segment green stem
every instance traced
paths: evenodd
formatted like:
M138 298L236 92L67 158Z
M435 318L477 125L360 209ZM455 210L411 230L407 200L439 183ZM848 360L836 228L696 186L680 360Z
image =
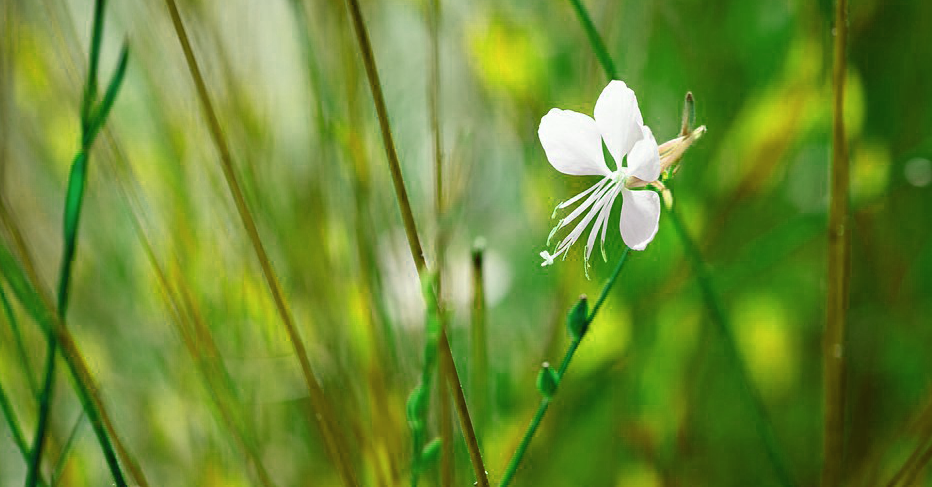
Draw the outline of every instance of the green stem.
M610 80L616 78L617 74L611 58L604 44L584 6L582 5L580 0L569 0L573 7L585 31L589 41L602 66L604 71Z
M844 86L846 75L846 45L848 29L846 0L836 0L833 79L833 150L831 166L831 183L828 234L828 251L826 308L827 313L823 339L824 406L823 463L821 483L823 487L835 487L841 484L843 472L844 438L844 424L845 326L847 310L850 272L849 265L850 246L849 205L849 187L850 183L848 154L844 123Z
M668 212L684 249L687 259L692 266L704 300L723 342L727 359L738 377L742 391L752 407L753 417L757 431L761 436L770 460L781 484L786 487L790 487L795 485L784 457L778 445L772 425L769 420L763 400L759 392L753 384L746 366L738 351L736 340L713 288L710 275L700 251L690 236L680 216L673 208L669 208Z
M541 400L539 406L520 443L508 465L498 487L507 487L515 475L520 464L553 398L544 396ZM587 326L593 322L598 312L618 278L628 255L630 249L626 247L621 256L611 276L602 289L600 295L587 318ZM558 371L558 377L561 383L564 375L581 342L582 337L571 342L563 358Z

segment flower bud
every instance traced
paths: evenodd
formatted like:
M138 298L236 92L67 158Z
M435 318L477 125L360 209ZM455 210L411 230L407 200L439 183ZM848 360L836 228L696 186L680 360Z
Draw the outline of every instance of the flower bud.
M556 372L550 367L549 363L544 362L537 379L537 388L545 398L551 398L556 391L559 382L559 378Z

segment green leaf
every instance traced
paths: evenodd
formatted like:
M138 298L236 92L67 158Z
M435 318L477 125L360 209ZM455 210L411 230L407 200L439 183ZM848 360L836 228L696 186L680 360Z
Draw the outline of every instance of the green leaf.
M571 337L574 341L578 341L582 339L587 330L589 325L588 308L588 303L586 295L582 295L579 300L570 311L567 317L567 328Z

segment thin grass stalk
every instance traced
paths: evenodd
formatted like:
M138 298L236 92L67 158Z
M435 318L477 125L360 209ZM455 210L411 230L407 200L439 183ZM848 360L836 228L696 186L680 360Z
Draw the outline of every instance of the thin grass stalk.
M22 429L19 423L18 418L1 383L0 384L0 411L2 411L8 427L15 444L22 454L24 458L28 461L29 455L29 448L22 433Z
M932 445L930 445L918 460L910 473L904 480L903 486L910 486L917 485L916 483L917 479L925 467L932 459Z
M445 257L445 233L443 224L444 208L442 139L440 123L440 65L439 42L440 6L439 0L428 0L427 5L427 21L429 34L428 73L427 87L428 93L428 107L430 126L433 140L434 158L434 204L436 228L435 242L436 256L436 294L438 302L442 302L443 276ZM453 485L455 474L455 464L453 444L453 422L451 414L450 398L441 385L439 397L439 416L441 439L441 454L440 485L446 486ZM449 383L449 376L442 374L440 382L451 388L456 385ZM447 319L440 322L445 326ZM443 307L437 311L443 313Z
M506 487L511 483L538 428L552 401L552 396L544 395L535 414L530 423L518 447L512 457L500 482L498 487ZM630 249L626 246L612 274L603 287L595 304L587 316L584 328L588 328L596 317L598 312L616 281L626 261ZM561 382L585 334L573 338L566 351L557 372L558 385ZM585 301L585 295L580 300Z
M154 271L166 301L166 306L175 319L172 322L176 328L198 369L223 422L247 458L253 465L260 483L266 487L274 486L255 445L253 441L247 440L243 425L238 425L227 403L232 391L232 379L219 359L220 355L215 343L197 311L190 293L182 280L178 280L179 284L177 293L172 287L163 268L156 258L154 250L145 231L127 190L120 184L120 192L127 204L135 232ZM215 381L215 375L219 375L224 387L220 387ZM206 356L199 348L198 343L209 350ZM120 154L119 150L114 140L114 149ZM217 371L214 375L210 371L211 366ZM192 336L191 328L197 337Z
M362 56L381 129L383 142L396 195L400 208L411 253L419 274L424 279L426 270L426 264L406 190L391 132L387 111L367 30L363 19L358 0L346 0ZM441 370L447 377L460 421L461 427L479 487L488 487L488 481L477 440L456 368L445 327L441 326L440 353Z
M2 302L4 313L10 325L19 358L31 392L36 396L39 392L38 385L35 378L33 369L26 350L21 331L11 305L8 299L1 283L0 284L0 302Z
M50 479L53 487L58 484L73 448L80 432L80 428L83 424L86 417L83 411L81 411L74 424L60 453L57 461L55 462Z
M615 79L617 75L612 59L601 37L598 33L592 20L587 11L580 0L569 0L576 12L577 16L585 31L588 39L604 71L610 79Z
M787 487L796 485L787 466L786 459L779 446L762 397L751 379L746 365L738 352L737 343L714 289L704 260L697 246L689 234L678 212L672 207L667 209L685 252L687 259L691 264L705 302L721 338L730 367L738 377L742 391L751 406L756 428L764 443L766 451L780 483Z
M366 362L367 383L370 390L369 413L371 418L380 418L369 423L373 433L363 443L374 458L373 468L379 481L387 485L394 484L400 475L396 463L379 461L378 450L398 451L402 442L396 421L384 420L390 409L391 403L388 392L392 386L392 377L387 371L396 370L397 360L389 344L393 343L392 330L379 315L373 296L378 295L373 290L372 258L370 250L365 244L371 240L367 237L370 225L364 221L362 209L367 207L367 190L355 174L351 174L355 207L353 222L358 266L356 273L359 278L356 294L364 304L362 308L370 311L366 317L364 327L368 334L371 353L362 359ZM319 149L321 160L330 160L338 151L339 142L332 118L334 113L334 97L328 95L328 88L316 56L317 52L309 25L312 15L307 2L300 0L289 0L300 37L310 89L316 104L309 115L316 125L317 140L309 136L310 150ZM353 81L346 83L347 90L352 90L356 85ZM342 51L349 50L346 42L340 42ZM336 4L337 10L342 13L342 5ZM348 135L346 140L356 139L354 135ZM350 150L353 159L359 155ZM355 76L346 77L355 81ZM351 105L349 112L355 113Z
M191 294L183 282L179 280L178 293L182 296L179 305L179 330L183 327L182 322L189 321L188 328L194 330L194 337L189 336L185 343L193 359L198 362L201 374L224 423L238 445L255 468L260 484L266 487L275 486L262 460L260 452L252 436L245 431L246 427L237 420L229 405L234 389L233 381L222 361L220 353L210 332L196 308ZM165 292L170 292L172 288L168 287Z
M826 308L827 312L823 343L824 404L823 411L823 462L821 483L822 487L835 487L841 484L844 454L845 368L845 328L848 300L850 271L849 266L850 244L849 211L849 164L844 122L844 85L846 74L846 46L848 33L846 0L836 0L834 30L833 103L833 149L831 165L831 183L827 247L828 251Z
M347 456L347 450L337 432L338 425L321 386L316 377L309 360L306 348L298 331L258 232L256 224L247 204L234 168L231 153L208 93L207 87L196 60L175 1L166 0L174 28L180 43L202 107L209 131L220 155L221 169L243 225L246 231L279 314L299 361L306 386L308 390L313 410L312 418L320 430L328 455L334 463L343 483L348 486L354 486L358 484Z
M472 369L470 375L470 381L474 407L474 416L476 420L477 435L481 443L488 419L488 368L486 318L486 301L484 281L484 246L476 244L472 252L472 284L473 296L471 320L471 337Z
M30 451L22 432L18 419L6 393L0 382L0 408L9 428L14 441L24 460L28 462L30 458ZM44 486L48 485L40 474L38 479L39 485Z

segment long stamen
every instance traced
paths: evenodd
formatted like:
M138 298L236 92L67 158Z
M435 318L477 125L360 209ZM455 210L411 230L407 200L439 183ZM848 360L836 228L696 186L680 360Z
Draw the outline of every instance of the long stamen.
M607 256L605 250L605 244L607 229L609 219L610 218L606 217L603 222L601 234L601 240L600 249L603 257L603 261L607 262ZM614 202L617 197L621 192L620 186L613 194L607 206L610 208L613 206Z
M552 214L551 218L555 218L557 211L567 207L600 187L610 180L610 177L605 177L600 181L586 190L578 194L572 198L568 200L562 202L555 207Z
M606 189L610 188L614 181L607 177L589 189L599 188L598 190L590 196L572 212L566 217L560 220L548 236L547 245L548 247L550 245L550 241L557 231L570 224L584 211L600 198ZM611 182L607 186L606 182ZM578 195L573 199L578 199Z
M603 197L603 201L608 203L602 203L601 209L590 232L586 247L585 256L585 264L587 268L596 237L604 226L603 222L607 221L613 201L618 191L618 187L616 186L613 191L609 192Z
M606 199L605 197L615 185L609 185L596 193L598 199L597 203L593 205L589 212L563 240L559 245L557 255L563 254L579 237L591 221L599 212L602 208Z

